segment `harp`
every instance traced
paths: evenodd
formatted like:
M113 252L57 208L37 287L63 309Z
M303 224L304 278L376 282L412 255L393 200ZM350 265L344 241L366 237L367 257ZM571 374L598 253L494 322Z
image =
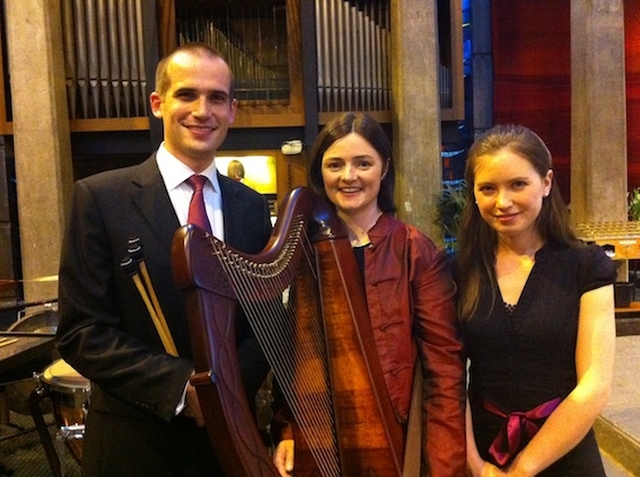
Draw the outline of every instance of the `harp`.
M198 393L212 445L228 475L245 477L278 476L244 397L235 347L234 324L237 305L241 305L272 368L308 448L308 453L296 451L295 476L393 477L401 475L405 432L394 413L384 382L367 310L363 284L349 240L331 207L306 188L297 188L286 197L270 241L259 255L247 255L232 249L195 226L184 226L176 232L172 253L174 280L185 296L196 373L191 380Z

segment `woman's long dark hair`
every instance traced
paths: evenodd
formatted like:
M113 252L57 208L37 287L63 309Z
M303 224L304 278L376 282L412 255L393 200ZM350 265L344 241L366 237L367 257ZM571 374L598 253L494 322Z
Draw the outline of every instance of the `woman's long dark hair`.
M465 173L467 199L459 228L457 261L457 274L460 285L460 296L459 307L461 319L469 319L477 307L482 283L496 284L495 268L496 252L498 238L496 231L487 224L481 216L474 197L475 175L479 159L487 155L493 155L502 150L507 150L529 161L542 179L553 166L551 155L547 147L540 137L528 128L517 125L498 125L489 130L474 142L468 154ZM536 220L536 226L542 238L547 242L565 246L576 246L579 242L569 223L568 212L557 185L554 177L549 196L543 199L542 208ZM495 285L490 288L495 290Z
M395 173L392 158L392 146L385 132L378 122L366 114L358 112L346 112L327 123L318 136L312 149L309 167L309 185L315 192L326 199L327 197L322 176L322 160L325 153L335 142L353 132L363 137L379 153L382 160L387 162L387 172L382 180L377 200L378 205L383 212L395 212L396 208L394 198Z

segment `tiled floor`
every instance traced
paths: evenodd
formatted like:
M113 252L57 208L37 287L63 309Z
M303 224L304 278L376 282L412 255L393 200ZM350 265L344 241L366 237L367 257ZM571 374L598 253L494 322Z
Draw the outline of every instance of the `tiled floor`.
M11 412L9 424L0 425L0 477L10 476L15 477L52 477L57 476L49 464L35 428L34 423L30 416ZM44 415L61 465L60 470L64 477L78 477L80 474L78 465L61 441L55 439L56 429L51 415Z
M633 336L621 336L616 339L616 359L612 395L609 403L603 413L604 417L618 424L631 435L640 440L640 381L637 376L640 371L640 335Z
M607 452L608 475L615 477L640 476L640 380L638 376L640 369L640 335L632 335L616 337L616 359L611 399L596 426L601 447ZM616 463L624 465L627 470L616 465Z

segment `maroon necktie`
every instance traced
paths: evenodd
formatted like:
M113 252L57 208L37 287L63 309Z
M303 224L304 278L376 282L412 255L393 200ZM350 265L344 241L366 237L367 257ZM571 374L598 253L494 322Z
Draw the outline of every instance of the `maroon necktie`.
M186 181L194 190L190 203L188 217L188 223L196 225L208 232L212 231L207 215L204 201L203 188L208 179L204 176L200 175L193 175L186 180Z

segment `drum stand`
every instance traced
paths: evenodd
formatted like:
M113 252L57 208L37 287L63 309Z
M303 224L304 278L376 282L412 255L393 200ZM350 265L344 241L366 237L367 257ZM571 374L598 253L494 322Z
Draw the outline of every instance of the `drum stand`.
M52 439L45 422L40 404L42 400L48 396L48 392L45 386L38 385L31 393L29 397L29 408L48 462L55 477L63 477L62 467Z
M61 380L62 376L48 376L59 363L65 364L59 359L51 365L41 374L34 375L37 384L29 396L29 408L48 462L55 477L63 477L63 467L47 426L44 419L41 404L43 399L49 398L52 403L55 422L58 430L56 435L64 444L76 462L80 463L82 455L82 441L84 434L84 421L86 417L88 390L84 383L78 386L64 387L51 381L56 379ZM71 408L65 407L71 405Z

